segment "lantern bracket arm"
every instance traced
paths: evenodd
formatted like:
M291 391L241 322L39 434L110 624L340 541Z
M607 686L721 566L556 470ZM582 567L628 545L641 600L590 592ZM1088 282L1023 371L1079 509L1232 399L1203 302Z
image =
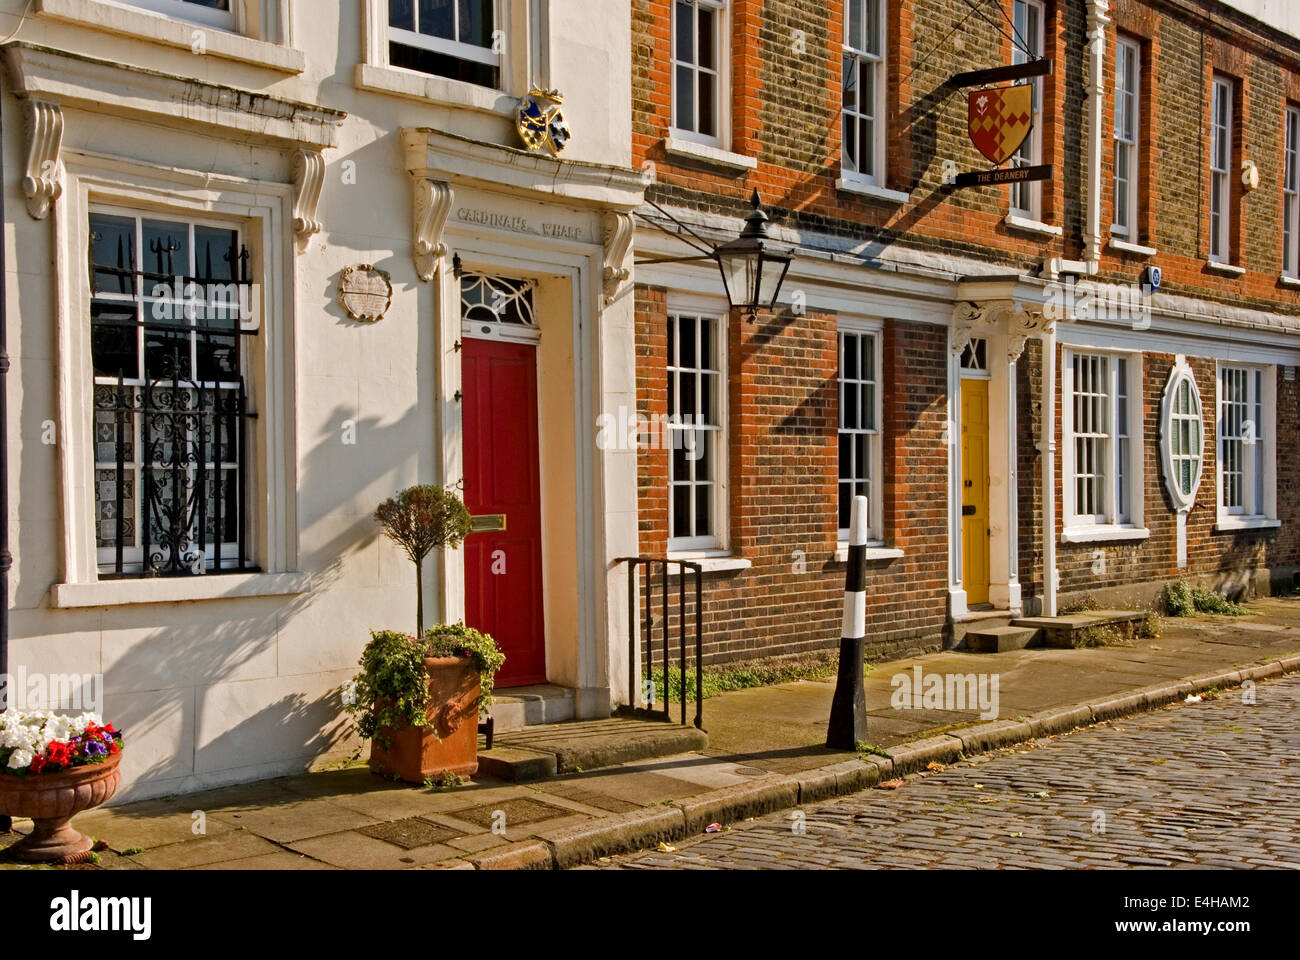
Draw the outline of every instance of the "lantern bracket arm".
M655 220L638 211L633 214L649 226L660 229L697 250L703 255L697 259L716 259L715 247L706 239L663 207L648 198L647 203L671 222L677 229L672 231L663 223Z

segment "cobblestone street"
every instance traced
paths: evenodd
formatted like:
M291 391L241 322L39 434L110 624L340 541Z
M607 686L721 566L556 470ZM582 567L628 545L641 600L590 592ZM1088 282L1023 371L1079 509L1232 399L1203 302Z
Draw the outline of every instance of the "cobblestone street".
M842 799L737 824L730 830L677 844L677 851L622 855L592 866L605 869L1050 868L1202 867L1243 869L1300 867L1300 687L1300 675L1257 685L1255 705L1243 703L1242 690L1229 690L1221 699L1169 707L1147 715L1111 722L1031 746L973 758L945 770L909 777L900 789L872 789Z

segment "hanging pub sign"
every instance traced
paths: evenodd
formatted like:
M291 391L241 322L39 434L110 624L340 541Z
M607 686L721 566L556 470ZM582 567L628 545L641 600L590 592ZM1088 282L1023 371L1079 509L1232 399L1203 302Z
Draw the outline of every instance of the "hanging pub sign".
M1001 165L1011 158L1027 139L1033 125L1033 87L1028 81L1003 87L988 87L968 93L968 134L975 147L994 164ZM1052 164L1032 166L1012 166L957 174L949 184L955 187L980 186L1051 179ZM1037 60L1011 66L958 74L949 81L950 86L974 86L1045 75L1051 72L1052 61Z

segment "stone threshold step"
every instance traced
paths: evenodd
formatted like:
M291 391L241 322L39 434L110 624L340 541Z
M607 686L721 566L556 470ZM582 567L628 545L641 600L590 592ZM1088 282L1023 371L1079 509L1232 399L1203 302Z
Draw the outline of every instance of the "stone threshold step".
M492 751L484 750L480 739L479 772L511 782L524 782L618 765L630 762L704 750L708 742L707 733L694 727L649 720L612 718L599 720L577 721L541 726L530 726L521 730L497 734Z
M1032 617L1015 619L1010 623L1013 627L1031 629L1041 632L1043 643L1049 647L1062 648L1073 648L1076 635L1097 627L1114 627L1127 635L1150 615L1144 611L1120 610L1097 610L1053 617Z
M993 653L1021 649L1042 644L1042 635L1039 629L1006 625L991 627L968 631L964 638L969 651Z

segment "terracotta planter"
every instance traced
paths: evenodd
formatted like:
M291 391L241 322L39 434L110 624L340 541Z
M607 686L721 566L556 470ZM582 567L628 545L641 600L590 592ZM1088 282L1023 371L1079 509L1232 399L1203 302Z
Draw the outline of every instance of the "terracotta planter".
M477 771L478 699L480 692L480 677L469 658L425 658L424 663L428 679L430 697L427 716L432 726L423 728L381 729L380 733L391 742L390 748L385 750L376 738L372 743L369 765L373 773L388 776L395 775L408 782L422 784L426 779L447 771L468 777Z
M36 862L53 862L91 851L92 841L71 827L70 821L73 816L104 803L114 795L120 782L119 762L122 757L118 754L99 764L76 767L62 773L21 776L0 775L0 810L12 817L26 817L34 820L35 830L11 849L10 853L22 860Z

